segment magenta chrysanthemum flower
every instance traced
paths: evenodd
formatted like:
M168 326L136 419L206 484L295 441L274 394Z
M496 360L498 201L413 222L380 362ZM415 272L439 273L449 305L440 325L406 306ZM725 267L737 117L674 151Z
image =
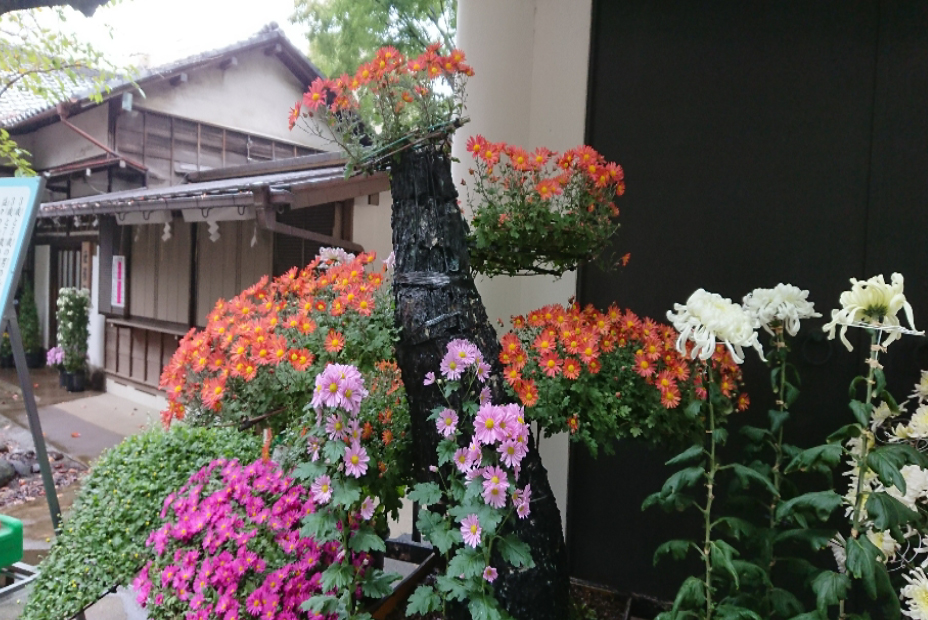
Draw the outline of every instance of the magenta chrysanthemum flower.
M310 489L314 501L318 504L325 504L329 502L332 496L331 478L327 475L321 475L315 479Z
M360 512L362 519L366 520L370 520L373 516L375 508L373 499L368 496L362 501Z
M462 519L461 531L464 543L474 548L476 548L480 543L481 539L482 529L480 525L479 518L476 514L472 514Z
M368 468L369 457L365 449L361 446L359 442L355 442L345 450L344 461L346 469L346 473L357 478L365 474Z
M447 408L440 412L436 421L437 428L440 434L447 438L452 437L455 433L458 420L457 414L451 408Z
M483 573L483 577L487 582L491 583L495 581L498 576L498 570L490 566L487 566Z
M436 377L434 372L428 372L425 376L423 383L424 386L428 386L435 383Z

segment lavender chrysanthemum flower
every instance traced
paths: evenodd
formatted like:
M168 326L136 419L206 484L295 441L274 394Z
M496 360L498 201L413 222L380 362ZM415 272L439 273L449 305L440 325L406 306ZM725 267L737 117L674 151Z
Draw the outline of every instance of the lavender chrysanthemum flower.
M467 366L462 364L458 358L452 352L448 352L443 358L440 364L440 372L445 379L452 380L459 380Z
M463 339L455 339L448 343L447 348L447 354L455 358L463 368L465 368L475 363L479 354L479 350L474 344L467 340Z
M483 573L483 577L487 582L491 583L495 581L498 576L498 571L493 567L487 566Z
M436 379L435 374L434 372L428 372L425 376L423 383L424 386L428 386L434 384Z
M373 516L375 508L373 499L371 497L367 496L362 502L360 513L361 518L365 520L370 520Z
M337 414L331 414L328 419L325 427L325 431L328 435L329 439L334 441L344 439L347 435L347 429L345 424L341 417Z
M314 501L318 504L323 505L329 502L332 496L333 490L331 484L331 478L327 475L321 475L315 479L310 489Z

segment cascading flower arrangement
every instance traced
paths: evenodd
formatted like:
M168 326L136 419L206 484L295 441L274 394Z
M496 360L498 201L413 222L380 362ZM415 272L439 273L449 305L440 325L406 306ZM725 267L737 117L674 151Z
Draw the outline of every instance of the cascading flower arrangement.
M583 309L571 302L566 308L555 303L513 319L513 330L502 337L500 359L509 388L525 404L528 420L537 422L546 435L569 431L573 440L582 441L595 456L600 448L611 454L615 439L634 436L658 445L678 445L701 435L704 423L699 414L699 403L707 394L701 363L697 365L687 354L690 348L677 349L680 334L670 326L613 306L603 313L590 306ZM747 409L749 401L747 394L741 392L741 370L722 345L708 345L712 366L718 374L721 394L735 401L739 410Z
M273 463L260 460L245 466L234 460L218 459L192 476L186 485L166 498L161 515L164 524L151 533L147 543L154 551L155 558L147 563L132 585L152 620L183 618L190 620L257 618L312 618L301 607L304 601L325 590L324 571L343 557L350 557L356 571L363 574L368 570L367 554L348 552L336 543L323 544L300 534L300 518L314 511L315 506L308 490L296 484Z
M440 378L430 372L427 383L439 382L449 406L436 408L431 416L441 437L437 450L439 466L432 468L439 482L417 483L408 497L420 505L417 526L445 559L447 570L436 578L434 585L420 585L410 598L407 613L427 614L440 610L446 618L448 604L467 605L472 618L510 618L494 597L493 584L499 576L504 562L516 570L534 566L528 545L506 529L507 519L527 519L531 513L531 486L516 487L521 463L529 448L529 431L523 408L517 404L497 405L491 404L489 387L483 386L477 402L465 398L457 410L451 406L454 393L473 394L488 378L490 369L477 346L465 339L450 341L440 367Z
M290 129L302 118L307 130L335 143L344 150L350 161L347 172L351 173L355 168L381 168L400 150L425 143L440 143L466 120L461 118L464 110L466 80L474 73L461 50L455 48L446 54L441 53L440 44L432 44L418 57L409 59L392 47L381 48L372 60L361 65L353 76L346 74L334 79L317 78L290 111Z
M608 240L619 226L615 221L620 212L613 201L625 191L623 170L617 163L607 161L591 147L583 145L560 154L541 147L530 152L519 146L490 142L478 134L468 139L467 149L474 159L470 172L474 182L468 187L467 201L473 213L472 232L468 238L471 261L475 270L488 275L547 274L560 275L582 263L596 260L608 245Z
M292 269L272 282L266 277L230 301L219 300L207 319L206 329L187 332L162 374L161 385L171 403L161 416L165 424L187 416L195 424L254 424L259 422L279 432L301 413L312 393L314 377L329 363L352 362L366 372L374 370L377 364L392 359L395 333L389 288L383 285L389 272L368 270L375 258L373 254L352 255L336 249L324 249L305 269ZM398 439L405 428L394 432Z

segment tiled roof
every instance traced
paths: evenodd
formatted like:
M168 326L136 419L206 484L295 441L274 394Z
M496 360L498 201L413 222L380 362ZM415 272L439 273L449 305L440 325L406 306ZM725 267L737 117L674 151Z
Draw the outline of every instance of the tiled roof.
M307 84L322 74L302 52L294 46L275 23L266 26L255 36L226 47L201 53L190 57L147 70L135 78L135 84L141 86L147 82L169 78L179 73L213 62L218 59L262 45L277 44L281 46L280 53L285 64ZM54 109L59 102L52 103L14 85L0 96L0 127L10 128L25 122L43 113ZM91 77L79 77L77 83L73 83L62 74L44 76L48 84L71 84L72 87L55 90L69 90L68 96L63 100L80 101L88 99L95 91ZM110 91L109 96L134 88L133 80L121 78L109 82Z

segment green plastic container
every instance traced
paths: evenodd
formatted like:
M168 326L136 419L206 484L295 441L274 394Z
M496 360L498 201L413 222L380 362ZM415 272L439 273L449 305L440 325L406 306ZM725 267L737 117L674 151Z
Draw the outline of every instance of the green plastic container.
M22 522L15 518L4 515L0 515L0 567L6 567L22 560L23 556L23 526Z

